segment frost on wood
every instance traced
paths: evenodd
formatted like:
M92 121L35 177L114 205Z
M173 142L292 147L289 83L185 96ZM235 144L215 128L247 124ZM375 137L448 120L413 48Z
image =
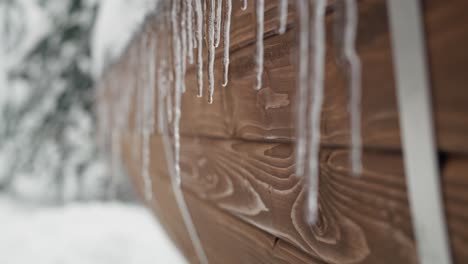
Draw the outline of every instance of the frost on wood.
M262 81L264 57L264 45L263 41L264 29L264 0L257 0L256 14L257 16L257 41L256 48L257 46L256 63L257 78L256 89L258 90L262 88Z

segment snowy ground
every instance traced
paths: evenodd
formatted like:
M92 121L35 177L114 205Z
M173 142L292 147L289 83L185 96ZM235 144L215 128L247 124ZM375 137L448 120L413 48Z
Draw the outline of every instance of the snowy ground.
M63 208L31 208L7 198L0 196L0 263L7 264L140 264L170 263L174 264L187 263L149 212L141 207L116 203L109 203L71 204Z

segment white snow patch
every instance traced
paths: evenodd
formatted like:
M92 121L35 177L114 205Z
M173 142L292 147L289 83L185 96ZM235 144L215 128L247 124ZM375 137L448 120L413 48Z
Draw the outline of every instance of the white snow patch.
M0 230L0 263L17 264L31 263L42 264L62 263L71 264L142 264L165 263L187 263L183 257L169 239L161 227L147 210L138 206L113 203L72 204L62 208L32 208L5 197L0 197L0 217L1 221Z

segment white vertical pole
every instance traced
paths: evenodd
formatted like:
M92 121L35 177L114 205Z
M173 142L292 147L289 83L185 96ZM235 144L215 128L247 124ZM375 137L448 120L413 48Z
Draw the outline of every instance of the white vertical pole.
M393 48L394 66L396 75L397 91L400 114L400 124L409 200L412 214L413 229L416 237L419 259L421 264L451 264L451 259L442 201L438 162L436 154L437 149L435 141L430 88L426 57L424 30L419 0L387 0Z

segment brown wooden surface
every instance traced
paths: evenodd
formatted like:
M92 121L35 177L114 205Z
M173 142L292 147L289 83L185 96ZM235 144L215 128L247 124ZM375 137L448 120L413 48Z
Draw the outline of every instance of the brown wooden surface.
M304 190L301 182L293 176L293 146L288 143L256 143L240 141L194 138L182 138L182 163L183 185L192 214L199 215L200 220L195 222L202 235L219 232L210 221L214 218L223 218L227 213L238 218L229 225L247 226L240 236L250 236L252 225L275 237L296 254L306 251L311 259L320 259L327 263L417 263L416 245L412 235L411 217L406 192L401 156L399 152L368 151L364 153L364 174L359 179L349 175L348 151L344 149L323 149L321 157L320 197L320 220L317 226L311 227L304 222ZM465 223L468 219L468 176L468 158L451 155L442 163L444 195L450 238L456 263L465 263L468 259L468 228ZM170 188L165 157L159 151L153 153L151 169L154 182L153 187L156 194L156 203L177 212L176 206L159 200ZM156 135L152 140L152 150L162 150L161 139ZM201 207L218 208L211 214L200 213ZM133 168L134 179L140 184L139 169ZM205 245L221 243L226 242L215 240ZM167 216L168 210L162 210L162 216ZM192 206L192 197L199 202ZM212 258L222 257L221 253ZM176 227L170 223L171 230ZM133 161L130 165L140 163ZM263 247L263 242L257 246Z
M265 70L263 78L264 88L259 91L254 90L255 80L255 45L248 45L241 49L233 49L231 56L230 82L227 88L221 88L222 68L222 60L220 56L215 63L217 88L214 105L207 105L205 99L196 99L195 70L189 69L187 85L189 91L183 98L183 113L182 129L185 134L266 141L291 141L295 134L294 129L295 93L297 69L297 28L292 19L288 32L283 35L274 34L265 38ZM463 11L468 9L468 1L462 0L441 1L433 0L425 0L425 18L428 41L431 78L433 89L435 114L439 147L446 151L468 152L468 92L466 88L468 81L468 53L465 49L468 45L468 18ZM362 126L364 144L369 147L388 148L400 148L398 117L395 94L392 58L385 0L362 0L360 6L360 21L358 35L358 51L362 61L363 79ZM332 12L328 17L328 48L327 71L324 108L322 115L322 143L329 145L348 145L349 129L347 106L347 87L343 74L335 63L332 45ZM242 42L236 39L237 28L245 25L251 33L255 32L255 19L238 11L233 19L233 43ZM274 19L276 12L274 8L265 16L274 20L265 24L275 28L276 24ZM294 1L290 1L291 13L294 9ZM266 1L272 3L277 1Z
M335 64L331 37L328 42L326 93L321 127L323 148L320 159L320 219L317 226L309 226L304 221L303 204L305 195L302 182L294 176L294 113L297 63L296 44L297 35L294 1L290 1L290 12L288 30L284 35L277 35L276 1L266 1L265 65L264 88L259 91L254 91L255 19L253 3L249 1L249 9L241 13L238 1L234 1L232 32L230 84L225 89L220 86L222 71L220 56L216 62L216 87L214 104L210 105L203 99L196 98L195 68L189 68L186 81L188 89L183 98L181 155L184 193L196 226L211 263L417 263L416 245L413 236L401 155L389 33L384 0L362 0L359 5L360 17L358 48L363 64L363 139L366 147L363 157L364 172L361 178L350 177L347 146L349 134L347 106L347 89L342 72ZM468 93L465 88L468 83L468 51L468 17L464 13L468 6L468 0L425 0L424 5L438 144L441 155L441 169L444 199L454 263L468 263L468 156ZM192 262L197 262L173 197L160 137L154 134L151 141L151 173L156 200L152 206L173 239ZM141 187L140 170L140 156L132 157L133 147L142 143L135 135L132 121L125 139L125 161L137 186ZM130 65L131 48L107 75L107 79L125 79L139 71ZM333 5L327 17L328 35L332 34Z

